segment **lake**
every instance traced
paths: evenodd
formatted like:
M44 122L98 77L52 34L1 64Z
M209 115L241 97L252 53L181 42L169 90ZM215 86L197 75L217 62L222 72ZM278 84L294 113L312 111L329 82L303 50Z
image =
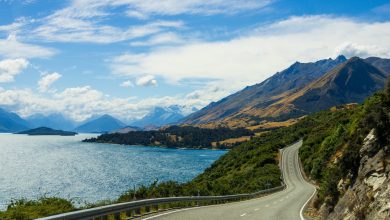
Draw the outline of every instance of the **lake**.
M97 135L83 134L72 137L48 136L33 136L9 134L0 134L0 209L4 209L11 199L25 198L34 199L45 195L73 199L81 204L85 202L94 202L105 199L114 199L129 189L142 184L148 185L156 180L161 181L174 180L180 182L188 181L203 171L227 151L217 150L188 150L153 147L115 145L109 144L85 143L80 141Z

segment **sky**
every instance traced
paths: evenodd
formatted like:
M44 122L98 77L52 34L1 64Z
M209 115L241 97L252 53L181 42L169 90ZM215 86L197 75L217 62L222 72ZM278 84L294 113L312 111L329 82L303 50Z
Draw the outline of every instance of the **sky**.
M157 106L182 105L188 113L192 107L200 108L251 85L258 83L296 62L311 62L321 59L334 58L338 55L366 57L375 56L390 58L390 4L388 0L324 0L320 1L304 0L115 0L0 0L0 107L17 113L24 117L36 114L62 113L73 120L82 121L92 116L110 114L127 122L141 117Z

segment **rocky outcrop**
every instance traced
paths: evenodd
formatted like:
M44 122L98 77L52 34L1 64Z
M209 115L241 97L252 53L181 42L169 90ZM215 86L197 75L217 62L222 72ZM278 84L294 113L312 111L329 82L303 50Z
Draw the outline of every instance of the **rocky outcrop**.
M323 204L317 213L317 219L336 219L355 220L366 219L381 220L390 219L390 181L389 177L390 167L390 146L379 146L376 142L376 140L373 129L365 139L364 143L360 150L360 165L358 173L358 176L354 182L348 177L341 180L338 185L338 189L341 195L333 210Z

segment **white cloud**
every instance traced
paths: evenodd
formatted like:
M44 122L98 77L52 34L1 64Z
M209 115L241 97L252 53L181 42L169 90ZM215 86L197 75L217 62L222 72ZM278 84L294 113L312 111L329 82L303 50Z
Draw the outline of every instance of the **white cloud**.
M159 21L147 22L143 24L136 24L125 27L120 27L109 25L104 22L112 15L110 11L113 7L122 6L127 4L112 0L110 1L82 0L73 0L69 6L57 11L50 15L37 21L38 27L30 31L31 37L56 42L80 42L103 43L113 43L146 36L172 29L180 28L185 24L181 21Z
M390 50L386 49L387 48L380 47L377 45L361 45L354 43L346 42L341 45L337 48L336 49L336 53L334 54L342 54L346 56L347 57L351 57L356 56L365 58L374 55L380 57L390 57Z
M147 46L164 45L168 45L184 43L185 42L183 38L182 40L182 37L175 33L171 32L166 32L168 33L163 33L152 36L151 38L145 41L139 41L133 42L129 45L134 46Z
M18 41L15 35L11 35L6 39L0 39L0 56L6 57L9 58L21 58L19 57L28 58L47 58L52 56L57 52L53 49L24 43Z
M56 72L53 73L44 75L39 81L38 84L38 90L41 92L46 92L53 83L58 80L62 77L62 75Z
M136 11L142 14L151 15L168 15L191 14L201 14L205 15L216 14L232 14L244 11L260 9L266 7L274 1L268 0L248 0L244 1L240 0L185 0L187 1L179 0L162 0L158 1L152 0L114 0L111 4L122 5L126 5L130 8L129 11L131 12Z
M27 19L23 17L16 19L15 22L12 23L7 25L1 25L0 27L0 31L11 33L13 33L18 32L20 28L21 28L28 23Z
M20 59L7 59L0 61L0 83L9 82L10 82L14 81L14 77L19 74L27 67L29 62L27 60L18 58Z
M45 23L31 32L37 38L44 39L49 41L64 42L81 42L104 43L110 43L123 41L131 39L134 39L158 33L170 28L178 28L184 25L184 23L180 21L160 21L152 22L142 25L135 25L127 28L123 28L107 25L102 25L97 22L82 18L72 17L60 14L53 14L45 19Z
M134 87L134 85L132 81L128 80L123 82L119 85L122 87Z
M43 96L29 89L24 89L0 90L0 104L8 109L16 112L25 117L37 113L41 113L46 114L56 112L60 112L73 119L78 121L82 121L94 115L109 114L126 121L141 117L156 106L168 106L180 103L182 105L194 106L199 107L199 101L181 96L173 97L165 96L167 97L145 98L138 100L135 97L121 98L110 97L99 91L89 86L84 86L65 89L64 91L50 93Z
M141 86L157 86L157 81L154 76L150 75L146 75L141 77L136 80L136 85Z
M29 31L30 38L35 38L58 42L78 42L109 43L118 42L156 34L180 28L184 25L182 21L167 21L147 22L143 24L132 25L127 27L119 27L104 23L113 16L122 13L127 16L141 20L145 20L154 15L202 14L200 15L221 14L232 14L244 11L264 8L270 4L273 0L248 0L244 1L234 0L164 0L160 1L150 0L111 0L107 1L91 0L73 0L68 6L44 18L35 20L38 27ZM161 40L167 41L168 39L152 39L151 43ZM119 12L113 13L111 9L118 9ZM10 29L12 25L3 28ZM17 26L16 22L13 26Z
M390 22L367 23L345 18L341 18L326 16L306 16L302 17L293 17L258 28L232 40L215 42L189 42L185 45L157 48L147 53L137 54L126 53L113 59L111 66L113 74L132 76L138 76L143 73L161 77L170 82L177 82L190 78L211 78L231 82L226 84L227 87L235 87L257 83L297 61L308 62L326 58L334 55L338 48L346 42L351 42L357 45L371 45L365 51L367 56L385 56L389 57L390 45L388 38L390 34ZM381 50L374 49L381 48Z

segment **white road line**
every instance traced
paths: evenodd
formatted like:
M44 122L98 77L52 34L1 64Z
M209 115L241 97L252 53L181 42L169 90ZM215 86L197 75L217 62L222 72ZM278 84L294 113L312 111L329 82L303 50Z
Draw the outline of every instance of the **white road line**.
M245 214L243 214L239 216L243 217L248 213L243 213Z
M167 215L172 214L178 212L184 211L192 209L196 209L201 208L203 207L192 207L190 208L184 209L174 210L176 211L167 212L152 216L145 218L142 219L144 220L148 220L156 218Z
M308 203L312 198L315 194L316 192L316 188L315 190L310 197L305 203L300 210L300 216L301 220L305 220L304 216L303 215L303 211L306 206Z

